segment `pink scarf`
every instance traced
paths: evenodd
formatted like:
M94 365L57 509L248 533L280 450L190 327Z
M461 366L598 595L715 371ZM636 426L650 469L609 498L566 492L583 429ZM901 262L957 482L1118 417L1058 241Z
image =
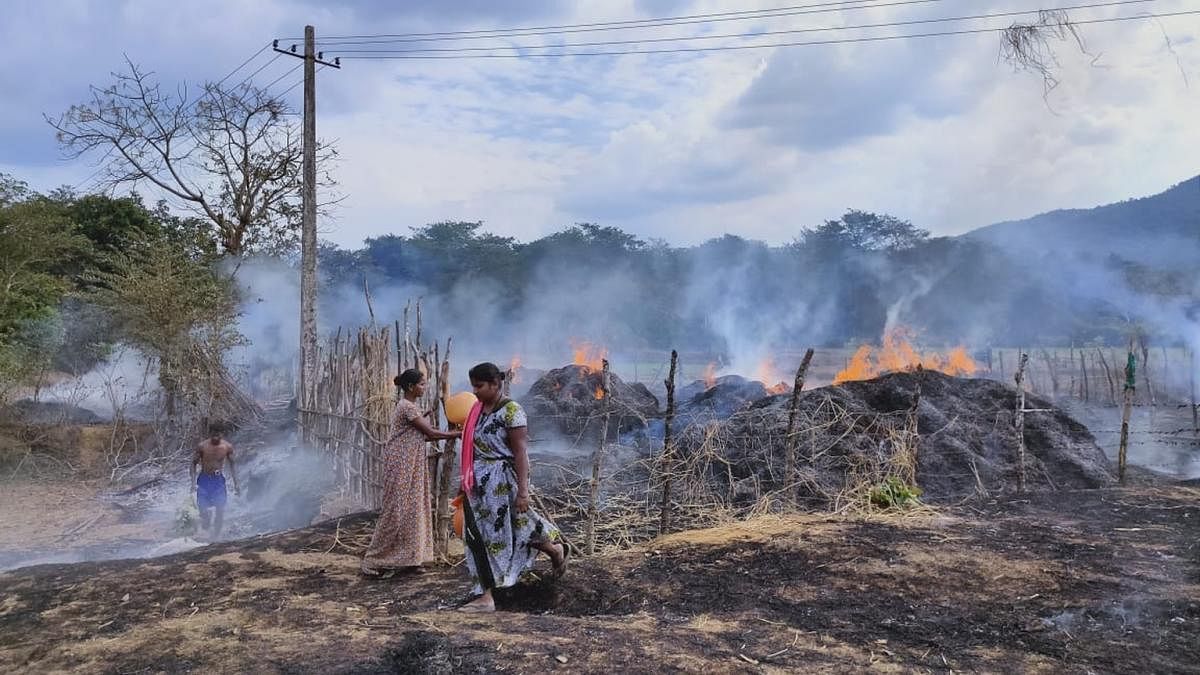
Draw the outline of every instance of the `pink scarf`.
M461 481L461 486L464 493L469 494L474 484L473 455L473 438L476 425L482 411L482 403L477 401L472 407L465 420L461 442L461 465L460 469Z

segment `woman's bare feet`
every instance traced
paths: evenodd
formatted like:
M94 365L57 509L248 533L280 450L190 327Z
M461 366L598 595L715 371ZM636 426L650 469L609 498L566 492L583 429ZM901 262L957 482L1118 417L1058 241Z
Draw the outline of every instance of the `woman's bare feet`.
M495 604L490 590L485 592L477 598L458 608L458 611L469 613L487 613L495 611Z

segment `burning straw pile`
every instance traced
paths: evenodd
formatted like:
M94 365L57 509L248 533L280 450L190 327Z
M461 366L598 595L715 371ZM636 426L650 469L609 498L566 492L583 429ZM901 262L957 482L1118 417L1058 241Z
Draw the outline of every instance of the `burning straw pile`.
M581 440L599 437L601 424L588 425L591 420L604 417L606 410L611 410L608 438L617 439L621 432L644 427L648 419L658 415L658 399L641 383L629 384L611 373L606 395L602 372L587 365L568 365L548 372L534 383L521 402L534 420L552 420L561 435ZM606 403L612 404L610 408L605 408Z
M798 399L793 434L787 434L791 395L768 395L722 419L699 418L679 431L674 458L667 462L659 452L607 474L601 495L604 509L595 526L597 542L602 546L620 546L657 535L664 478L671 478L672 529L712 526L734 519L801 506L836 511L873 512L1018 488L1013 419L1016 391L991 380L957 378L934 371L891 373L877 378L803 392ZM1114 483L1112 468L1086 428L1046 402L1031 397L1027 406L1038 410L1026 418L1027 467L1031 486L1060 489L1100 487ZM588 482L580 478L566 481L556 492L552 510L567 522L581 517ZM789 478L786 467L789 450L798 458L795 473Z

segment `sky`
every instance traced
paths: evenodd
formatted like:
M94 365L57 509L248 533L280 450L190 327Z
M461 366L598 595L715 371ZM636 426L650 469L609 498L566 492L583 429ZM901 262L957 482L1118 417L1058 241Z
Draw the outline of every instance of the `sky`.
M487 230L527 241L582 221L616 226L642 237L688 246L729 232L778 244L850 208L889 213L943 236L1059 208L1086 207L1157 193L1200 172L1200 41L1200 15L1082 25L1086 54L1069 43L1056 44L1058 87L1046 95L1040 75L1015 70L999 58L1000 35L991 32L947 37L720 51L540 59L350 60L318 74L318 135L340 151L334 171L343 200L320 224L322 237L349 249L370 238L441 220L484 221ZM89 84L107 84L128 57L172 88L220 79L274 38L294 39L308 22L323 36L488 30L628 20L819 4L814 0L735 2L728 0L515 0L407 1L211 0L203 3L138 0L7 0L0 32L6 52L0 70L0 168L45 191L65 183L90 188L94 159L65 160L45 119L87 99ZM824 40L1006 25L1029 16L877 28L846 27L1086 4L1101 0L932 0L914 3L865 0L879 6L745 20L507 38L375 45L382 49L441 48L550 44L808 30L804 33L591 47L606 50ZM280 94L299 81L299 60L265 51L236 74ZM1071 10L1074 20L1200 10L1200 0L1151 0L1136 4ZM299 111L300 86L283 95Z

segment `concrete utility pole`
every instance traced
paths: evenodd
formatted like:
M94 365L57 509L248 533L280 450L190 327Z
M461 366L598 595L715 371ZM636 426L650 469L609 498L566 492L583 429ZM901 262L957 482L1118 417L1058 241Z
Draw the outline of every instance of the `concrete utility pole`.
M303 149L300 316L300 345L299 406L301 421L305 412L313 408L312 391L316 378L316 358L318 346L316 315L317 258L316 216L317 212L316 189L316 64L340 68L340 58L331 63L322 60L323 54L316 52L314 26L305 26L303 54L296 54L296 44L289 50L280 49L275 40L274 51L304 59L302 145Z

